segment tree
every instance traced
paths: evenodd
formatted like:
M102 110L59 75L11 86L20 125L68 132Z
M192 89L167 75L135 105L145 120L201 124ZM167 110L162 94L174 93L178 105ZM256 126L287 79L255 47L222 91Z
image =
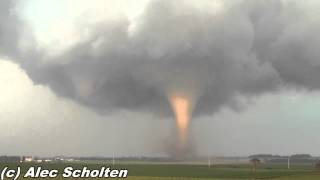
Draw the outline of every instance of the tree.
M260 159L256 158L253 158L249 161L251 162L253 166L253 170L256 171L257 165L261 163Z
M293 159L308 159L313 157L309 154L295 154L290 157Z
M319 161L315 164L315 168L318 170L320 170L320 161Z

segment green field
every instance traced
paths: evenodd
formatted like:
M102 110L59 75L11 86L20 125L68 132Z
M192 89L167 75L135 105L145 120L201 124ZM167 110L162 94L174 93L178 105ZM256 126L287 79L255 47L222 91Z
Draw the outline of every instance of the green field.
M110 167L113 169L128 169L129 173L129 177L126 179L133 180L138 180L142 179L149 180L178 180L187 179L194 180L217 179L228 179L232 180L239 179L266 179L289 180L299 180L297 179L313 180L320 179L320 171L316 171L311 165L295 165L289 171L285 165L277 164L260 165L256 171L252 170L250 165L246 164L230 165L219 165L209 168L204 165L188 165L166 164L118 164L112 167L109 164L77 163L18 163L20 164L12 163L0 164L0 169L6 166L13 167L20 166L23 173L31 166L40 166L47 169L58 169L61 173L65 167L70 166L80 169L86 165L89 169L98 169L102 166Z

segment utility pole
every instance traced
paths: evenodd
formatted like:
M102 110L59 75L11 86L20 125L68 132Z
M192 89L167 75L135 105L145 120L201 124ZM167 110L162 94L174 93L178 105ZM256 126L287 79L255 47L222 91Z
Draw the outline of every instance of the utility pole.
M288 161L287 168L290 169L290 156L288 156Z
M212 167L211 166L211 162L210 155L209 145L207 145L207 158L208 162L207 160L208 164L208 168Z
M112 161L113 167L115 164L115 156L113 151L113 156Z

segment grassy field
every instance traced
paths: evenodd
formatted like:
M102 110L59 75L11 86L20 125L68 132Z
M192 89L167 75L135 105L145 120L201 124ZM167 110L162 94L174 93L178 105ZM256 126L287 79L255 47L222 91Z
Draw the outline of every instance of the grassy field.
M113 169L128 169L129 173L129 177L126 179L133 180L180 180L184 179L188 180L227 179L233 180L240 179L265 179L288 180L296 180L300 179L304 180L316 180L320 179L320 171L315 171L311 165L295 165L289 171L285 165L277 164L266 164L259 166L256 171L252 171L251 166L243 164L233 165L220 165L209 168L204 165L188 165L166 164L118 164L114 166L111 166L107 164L77 163L23 163L19 164L11 163L0 164L0 169L6 166L13 167L20 166L23 173L31 166L40 166L47 169L58 169L61 173L65 167L70 166L74 167L76 169L80 169L86 165L89 169L98 169L102 166L110 167ZM55 178L59 180L63 178Z

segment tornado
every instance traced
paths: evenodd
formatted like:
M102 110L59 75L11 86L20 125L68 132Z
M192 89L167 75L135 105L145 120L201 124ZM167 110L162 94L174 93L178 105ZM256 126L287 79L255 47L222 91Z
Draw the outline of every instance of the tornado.
M192 112L192 102L190 97L185 95L179 94L175 94L177 95L171 95L169 99L175 116L176 121L176 125L178 133L178 143L177 147L179 152L184 152L187 146L188 140L188 133L189 125L191 120Z

